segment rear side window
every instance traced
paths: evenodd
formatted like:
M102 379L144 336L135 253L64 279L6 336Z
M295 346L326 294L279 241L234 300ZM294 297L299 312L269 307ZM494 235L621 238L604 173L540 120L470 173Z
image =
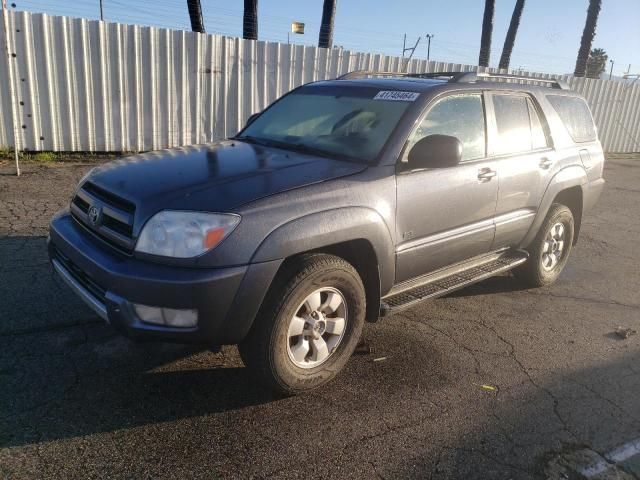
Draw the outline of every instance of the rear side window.
M532 138L527 97L518 95L493 95L493 102L498 136L498 140L494 148L496 154L518 153L531 150L532 146Z
M592 118L588 107L585 101L580 98L556 95L547 95L547 99L555 109L570 135L576 143L593 141L596 140L596 133Z
M485 157L485 124L483 102L480 94L450 95L436 103L430 110L419 126L410 140L407 153L415 142L429 135L439 134L453 136L460 140L463 147L462 160L471 160Z

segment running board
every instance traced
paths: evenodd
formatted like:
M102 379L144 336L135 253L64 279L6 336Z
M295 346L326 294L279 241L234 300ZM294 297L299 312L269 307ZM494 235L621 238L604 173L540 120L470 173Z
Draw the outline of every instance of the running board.
M467 268L463 265L456 267L454 272L447 274L446 270L426 277L418 285L412 284L409 288L394 292L382 299L381 304L380 316L387 316L410 307L424 300L436 298L511 269L525 262L528 257L528 253L521 250L510 250L483 263L475 263Z

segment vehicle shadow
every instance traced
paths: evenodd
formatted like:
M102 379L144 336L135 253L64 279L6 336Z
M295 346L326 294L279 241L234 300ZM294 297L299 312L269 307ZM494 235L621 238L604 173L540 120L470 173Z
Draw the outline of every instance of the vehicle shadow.
M216 354L198 347L159 343L136 343L118 335L74 296L52 270L47 258L45 238L41 237L16 237L0 237L0 385L0 446L10 446L58 438L115 430L128 426L168 421L172 419L227 411L272 401L278 398L265 389L258 388L232 348Z

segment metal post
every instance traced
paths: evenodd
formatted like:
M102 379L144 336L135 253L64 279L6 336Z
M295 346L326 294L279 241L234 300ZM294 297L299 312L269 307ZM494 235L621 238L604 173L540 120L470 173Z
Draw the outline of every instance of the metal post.
M104 20L103 11L103 0L99 0L100 12L100 20L102 21Z
M7 61L8 83L9 94L10 98L13 128L14 146L14 152L16 171L16 175L20 176L21 172L19 162L19 138L17 128L16 100L14 80L14 65L12 60L13 58L10 54L8 41L9 37L8 31L9 27L8 11L6 5L6 0L2 0L2 16L4 36L6 60Z
M404 57L406 49L406 33L404 34L403 43L402 57L404 60Z
M609 77L608 79L611 80L612 76L612 72L614 64L614 61L612 60L610 60L611 65Z
M427 41L428 43L427 48L428 46L427 53L427 61L430 61L430 48L431 40L434 36L434 34L426 34Z

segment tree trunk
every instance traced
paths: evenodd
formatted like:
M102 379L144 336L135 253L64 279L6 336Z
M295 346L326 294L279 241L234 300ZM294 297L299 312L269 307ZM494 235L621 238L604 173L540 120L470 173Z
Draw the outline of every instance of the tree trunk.
M257 12L258 4L257 6L258 0L244 0L243 32L243 38L251 40L257 40L258 36L258 16Z
M489 67L491 46L491 42L495 4L495 0L485 0L485 5L482 28L481 42L478 65L484 67Z
M505 40L502 53L499 64L499 69L508 69L509 67L511 56L515 41L521 18L525 2L525 0L517 0L514 8L509 27Z
M205 31L202 14L200 0L187 0L188 9L192 30L194 32L205 33Z
M324 0L322 18L319 36L319 41L318 46L321 48L331 48L333 40L333 31L336 7L337 0Z
M574 75L578 77L584 77L585 75L587 63L592 43L595 33L598 18L601 7L602 0L590 0L585 25L582 36L580 47L577 58Z

